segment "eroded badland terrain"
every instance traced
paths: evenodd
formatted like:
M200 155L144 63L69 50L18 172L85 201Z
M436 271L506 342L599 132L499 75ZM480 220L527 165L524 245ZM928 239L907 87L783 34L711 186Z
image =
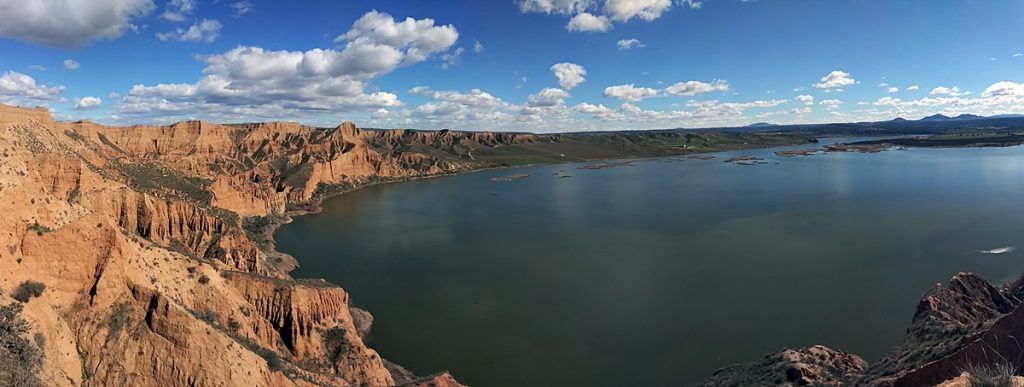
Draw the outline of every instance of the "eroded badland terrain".
M661 156L731 149L801 144L813 141L801 134L653 132L549 135L448 131L362 130L347 122L335 128L313 128L294 123L214 124L194 120L167 126L109 127L86 122L55 122L45 110L0 106L0 305L20 305L27 328L16 333L20 347L41 349L37 380L27 376L24 385L205 385L458 386L448 373L419 377L386 360L362 342L373 320L369 312L351 308L349 294L341 287L318 280L296 280L288 275L298 262L274 250L272 230L290 216L316 210L323 197L373 183L447 174L492 167L609 158ZM761 362L722 369L704 383L711 385L816 384L925 385L956 378L964 364L998 357L1021 357L1021 347L1008 338L1024 332L1021 283L997 287L972 274L959 274L947 286L937 287L921 301L904 341L881 360L870 365L856 356L820 346L768 355Z
M274 252L271 231L286 216L314 209L324 196L372 183L446 174L489 167L616 157L669 155L705 150L728 149L806 142L801 136L645 134L568 135L362 130L349 123L328 130L289 123L218 125L193 120L168 126L109 127L86 122L55 122L46 110L0 106L0 305L23 304L21 315L31 328L24 336L35 337L43 356L40 378L43 385L339 385L458 385L447 373L420 378L386 361L362 342L372 320L369 313L350 307L349 296L341 287L318 280L294 280L287 274L297 264L290 256Z

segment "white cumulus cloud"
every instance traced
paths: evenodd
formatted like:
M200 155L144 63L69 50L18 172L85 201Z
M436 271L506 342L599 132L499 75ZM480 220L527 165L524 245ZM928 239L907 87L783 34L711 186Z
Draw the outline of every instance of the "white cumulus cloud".
M346 49L356 46L369 47L386 47L405 50L403 64L407 65L423 61L429 56L446 50L454 44L458 37L458 33L453 25L435 25L435 21L429 18L419 19L408 18L399 22L388 14L375 11L370 11L357 20L348 32L335 38L336 43L347 42Z
M560 86L566 90L570 90L585 81L586 71L582 66L572 63L562 62L564 63L557 63L550 68L551 71L558 80Z
M824 106L828 109L830 110L838 108L838 107L844 103L843 101L836 99L827 99L819 102L820 105Z
M152 0L91 0L87 1L53 0L0 0L0 37L6 37L46 46L62 48L71 48L84 46L91 41L101 39L117 39L129 30L137 30L133 22L151 13L156 8Z
M679 82L669 86L664 89L665 95L686 96L693 96L699 94L713 92L725 92L729 91L729 85L727 81L721 80L714 80L710 83L698 81Z
M602 15L596 16L590 13L584 12L572 17L566 26L566 30L577 32L605 32L612 28L611 21L606 16Z
M35 79L27 75L12 71L6 71L0 79L0 102L11 104L22 104L34 102L43 102L55 100L59 98L64 89L64 86L48 86L36 83Z
M448 50L459 37L455 27L450 25L436 25L432 19L406 19L399 22L386 13L368 12L355 22L350 30L337 38L336 42L345 44L339 49L311 49L306 51L268 50L258 47L240 46L223 53L201 57L206 66L202 71L203 76L193 83L134 85L116 109L122 117L174 117L200 115L210 118L296 118L329 112L370 111L402 105L397 95L384 91L367 91L369 82L398 68L424 61Z
M813 87L820 89L834 89L852 85L858 82L848 73L840 70L834 70L820 79L818 83L814 84Z
M540 92L528 96L528 106L533 107L550 107L564 104L564 100L570 97L569 93L565 90L554 88L543 88Z
M798 95L795 99L799 102L800 102L806 105L811 105L814 103L815 97L811 95Z
M618 99L623 101L636 102L649 98L657 96L660 93L656 89L644 87L637 87L633 84L625 84L621 85L618 85L606 87L603 94L604 97L609 97Z
M542 13L568 16L570 19L566 26L567 30L577 32L605 32L612 29L614 22L626 22L637 19L650 22L659 18L673 6L673 0L518 0L519 8L522 13ZM693 0L678 0L679 3L691 9L699 9L704 2Z
M65 59L62 64L65 69L70 70L76 70L80 68L80 63L71 59Z
M102 99L95 97L88 96L76 100L74 105L74 109L79 110L84 110L93 109L99 107L102 103Z
M670 8L672 4L670 0L607 0L604 5L604 12L612 19L616 21L627 21L635 17L648 21L654 20L660 17L663 12Z
M178 28L173 31L162 33L157 33L156 36L159 40L164 41L174 40L184 42L200 42L211 43L219 37L222 26L218 20L204 19L186 29Z
M966 93L961 92L960 88L957 86L948 87L940 86L931 90L930 95L946 95L955 97L958 96L965 95Z
M196 0L169 0L165 6L165 12L160 15L160 17L166 20L174 22L182 22L188 19L194 11L196 7Z
M993 84L986 88L982 94L983 97L1004 97L1009 96L1020 97L1024 97L1024 83L1018 83L1007 81L1001 81Z
M583 11L592 5L595 1L591 0L524 0L519 3L521 12L534 12L550 14L552 13L559 14L575 14Z

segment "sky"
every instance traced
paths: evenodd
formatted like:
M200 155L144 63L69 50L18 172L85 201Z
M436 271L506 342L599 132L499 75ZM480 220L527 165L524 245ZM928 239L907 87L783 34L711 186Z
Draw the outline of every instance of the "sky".
M1024 2L1012 0L435 0L357 1L165 0L0 0L0 103L47 107L60 120L89 119L107 124L166 123L195 118L214 122L295 121L328 128L349 120L361 127L549 132L738 126L761 122L781 124L915 119L934 114L1024 114Z

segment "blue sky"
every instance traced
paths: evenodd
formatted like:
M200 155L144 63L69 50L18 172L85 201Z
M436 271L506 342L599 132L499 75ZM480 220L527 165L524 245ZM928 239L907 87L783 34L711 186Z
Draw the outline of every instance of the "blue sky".
M931 0L927 1L665 0L335 1L274 2L255 0L96 0L90 1L0 0L0 103L48 106L59 119L88 118L109 124L162 123L195 118L219 122L291 120L327 127L348 119L363 127L407 127L429 129L552 131L728 126L759 122L788 123L883 120L901 116L913 119L940 112L987 114L1024 113L1024 1Z

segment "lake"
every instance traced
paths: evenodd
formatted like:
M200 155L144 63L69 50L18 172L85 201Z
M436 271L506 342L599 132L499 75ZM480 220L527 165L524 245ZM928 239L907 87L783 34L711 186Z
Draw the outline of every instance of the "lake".
M1024 147L964 149L916 149L869 154L837 153L785 158L772 155L774 149L719 153L714 160L641 159L632 166L581 170L578 163L480 172L369 187L326 200L323 213L301 217L277 231L278 248L300 260L295 278L324 278L349 290L354 305L368 310L376 317L368 343L384 357L422 375L449 369L460 382L474 386L667 386L698 382L728 364L753 361L782 348L821 344L877 359L900 340L924 292L960 271L975 271L1001 283L1024 271L1021 253L983 254L979 251L1024 244ZM727 158L742 155L763 156L770 164L749 166L722 163ZM525 173L529 178L493 183L490 178Z

